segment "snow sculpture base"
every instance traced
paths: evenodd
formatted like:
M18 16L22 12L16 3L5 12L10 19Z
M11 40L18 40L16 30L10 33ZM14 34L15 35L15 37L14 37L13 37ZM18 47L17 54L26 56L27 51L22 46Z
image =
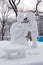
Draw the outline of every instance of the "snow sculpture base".
M11 43L10 45L12 47L7 46L9 47L6 49L4 49L5 57L5 58L10 59L12 59L24 57L26 56L26 48L28 47L21 45L14 45L14 47Z
M12 51L8 50L6 50L5 53L6 53L5 58L9 59L13 59L18 58L25 57L25 51L23 50L17 50L19 51L15 50L14 51L15 52L12 52L13 50ZM10 52L10 53L9 54L9 52Z

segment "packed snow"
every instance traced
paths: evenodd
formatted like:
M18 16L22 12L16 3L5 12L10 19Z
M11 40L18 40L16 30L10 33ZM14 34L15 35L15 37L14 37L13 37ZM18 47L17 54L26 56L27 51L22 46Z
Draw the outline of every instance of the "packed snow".
M37 42L37 48L33 48L29 47L29 44L33 43L28 41L28 45L26 49L26 53L25 56L23 56L17 57L16 55L16 59L13 54L12 57L8 58L6 56L4 50L6 50L7 46L8 47L12 48L12 45L14 50L15 45L12 44L11 46L11 41L0 41L0 65L43 65L43 43ZM16 46L17 48L19 47L17 46Z

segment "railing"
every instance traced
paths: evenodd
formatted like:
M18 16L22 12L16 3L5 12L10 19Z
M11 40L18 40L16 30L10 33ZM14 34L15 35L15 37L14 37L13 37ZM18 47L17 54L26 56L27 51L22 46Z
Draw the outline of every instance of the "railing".
M4 40L8 40L8 42L11 38L11 36L4 36ZM2 36L0 36L0 41L2 41Z

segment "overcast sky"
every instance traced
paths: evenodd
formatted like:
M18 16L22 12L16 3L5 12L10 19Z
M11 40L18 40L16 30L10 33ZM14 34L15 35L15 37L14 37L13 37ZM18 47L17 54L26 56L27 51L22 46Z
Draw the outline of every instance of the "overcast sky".
M19 5L18 5L18 10L20 10L21 11L22 10L22 11L27 11L27 10L35 10L36 4L37 3L37 0L21 0ZM38 9L39 11L43 12L43 2L40 2L40 4L39 4ZM11 14L9 17L12 17L12 16L14 13ZM8 5L8 0L5 1L7 2ZM0 6L0 9L1 9L1 6ZM1 17L1 14L0 14L0 17ZM18 0L17 0L18 1ZM42 0L43 1L43 0ZM1 4L0 5L1 5ZM11 12L10 13L11 13Z
M36 6L37 0L21 0L19 5L18 6L18 10L21 11L21 10L24 11L31 10L35 10ZM38 10L42 12L43 12L43 2L40 2L39 7L38 5ZM12 17L13 14L9 16L10 17ZM19 0L17 0L17 1L18 1Z
M19 5L18 6L18 10L26 10L24 11L29 10L35 10L36 5L37 1L38 0L21 0ZM43 11L43 2L41 2L38 7L39 12L40 11ZM18 0L15 1L18 2ZM8 0L7 1L8 3ZM43 0L42 0L42 1L43 1Z
M36 5L37 1L38 0L21 0L19 5L18 6L18 10L26 10L24 11L29 10L35 10ZM43 2L40 2L39 7L38 5L38 10L41 11L43 11ZM7 2L8 5L8 0L6 0ZM15 1L18 2L18 0ZM1 3L0 2L0 4L1 4ZM42 0L42 1L43 1L43 0Z
M29 10L35 10L36 5L37 1L38 0L21 0L20 4L18 5L18 9L21 10L26 10L24 11ZM43 11L43 2L40 2L39 7L38 5L38 9L39 11ZM42 1L43 1L43 0L42 0Z
M18 5L18 9L21 10L26 10L24 11L29 10L34 10L35 8L35 7L37 0L21 0L20 4Z

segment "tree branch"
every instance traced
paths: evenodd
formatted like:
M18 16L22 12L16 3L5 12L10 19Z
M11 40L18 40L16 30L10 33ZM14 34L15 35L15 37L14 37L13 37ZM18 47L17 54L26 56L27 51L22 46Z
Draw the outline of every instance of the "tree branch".
M17 6L20 2L20 0L18 1L17 5L15 4L16 0L9 0L9 2L11 6L16 14L16 18L17 16L17 10L18 12L17 7Z
M35 13L36 12L37 14L38 10L37 9L39 4L41 1L42 0L37 0L36 8L34 12Z
M9 2L13 10L14 10L15 13L16 13L16 16L17 16L17 8L13 0L12 0L12 3L11 3L11 1L9 0ZM13 3L13 4L12 4Z
M13 6L14 4L15 11L17 14L17 7L15 3L16 0L14 1L12 0Z
M18 6L20 2L20 0L19 0L17 4Z

